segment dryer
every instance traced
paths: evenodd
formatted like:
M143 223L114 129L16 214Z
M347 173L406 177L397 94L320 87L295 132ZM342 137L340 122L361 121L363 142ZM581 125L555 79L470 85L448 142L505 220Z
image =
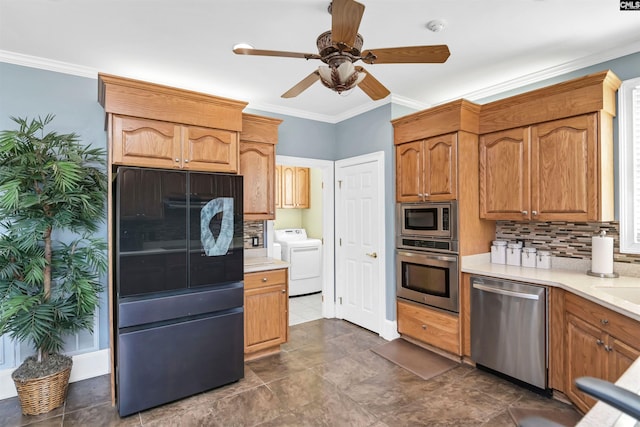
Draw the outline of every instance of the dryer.
M303 295L322 291L322 242L318 239L308 238L307 234L305 229L281 229L279 230L274 230L274 241L278 243L282 246L282 259L290 264L288 271L289 277L289 296Z

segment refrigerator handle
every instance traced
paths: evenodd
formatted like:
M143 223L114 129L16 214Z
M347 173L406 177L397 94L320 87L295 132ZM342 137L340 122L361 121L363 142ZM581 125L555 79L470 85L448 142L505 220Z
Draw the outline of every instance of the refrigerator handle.
M473 288L492 293L508 296L519 298L535 300L540 300L538 295L520 292L511 291L506 289L498 288L490 286L475 282L473 282Z

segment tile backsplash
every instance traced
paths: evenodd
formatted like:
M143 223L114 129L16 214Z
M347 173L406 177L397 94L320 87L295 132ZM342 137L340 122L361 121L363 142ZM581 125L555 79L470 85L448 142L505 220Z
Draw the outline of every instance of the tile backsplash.
M264 248L264 221L244 221L244 235L243 239L244 245L244 249L256 249L252 244L252 238L255 236L259 237L258 248Z
M560 257L583 259L591 259L591 238L602 230L606 231L608 236L614 238L614 261L640 265L640 254L619 254L619 222L543 222L496 221L496 239L513 241L517 239L524 240L525 246L530 246L538 249L551 251L553 256Z

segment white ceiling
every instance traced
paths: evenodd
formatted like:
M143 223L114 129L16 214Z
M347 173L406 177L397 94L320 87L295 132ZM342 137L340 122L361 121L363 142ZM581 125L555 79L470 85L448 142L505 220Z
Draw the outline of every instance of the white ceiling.
M331 27L331 18L327 11L328 0L0 0L0 61L37 66L95 77L98 71L198 91L249 102L248 107L331 122L336 122L390 101L421 108L462 97L472 100L500 91L631 53L640 52L640 11L620 11L618 0L360 0L366 7L359 31L364 39L363 49L439 44L447 44L452 54L445 64L364 64L366 69L391 91L391 96L374 104L359 88L342 97L317 83L296 98L284 99L279 96L313 71L322 62L315 60L234 55L231 47L243 41L258 49L316 53L316 37ZM426 29L426 22L442 18L447 24L443 31L435 33Z

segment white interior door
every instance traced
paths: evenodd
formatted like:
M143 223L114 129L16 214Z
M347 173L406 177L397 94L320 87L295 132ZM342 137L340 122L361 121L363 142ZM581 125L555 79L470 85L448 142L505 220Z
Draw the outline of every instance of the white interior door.
M384 210L384 158L381 152L336 162L336 272L337 316L372 331L380 333L384 314Z

